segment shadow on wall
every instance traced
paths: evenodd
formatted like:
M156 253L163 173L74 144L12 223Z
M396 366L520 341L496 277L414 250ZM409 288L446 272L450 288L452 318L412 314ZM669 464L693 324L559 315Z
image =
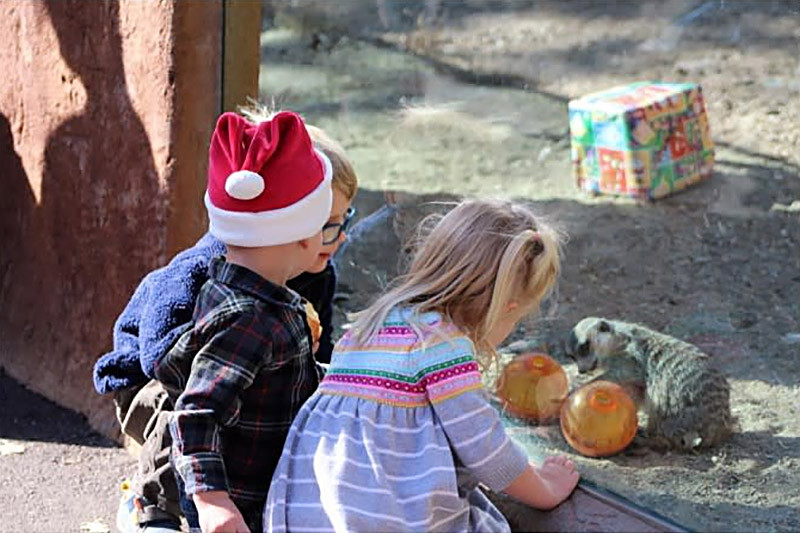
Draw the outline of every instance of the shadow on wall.
M75 412L57 405L30 391L8 376L0 368L0 403L8 408L0 410L0 439L9 439L28 442L49 442L107 448L116 447L117 443L92 430L84 418Z
M163 249L163 232L142 232L143 222L156 229L164 216L157 174L147 133L130 100L124 72L118 1L100 2L61 1L39 5L56 31L61 55L69 68L60 77L62 87L51 87L46 93L72 99L84 91L86 103L81 111L58 126L46 139L40 203L37 209L29 181L13 147L12 132L5 116L0 124L0 156L11 159L3 162L3 193L0 200L4 212L13 211L13 218L6 214L2 219L7 225L0 234L0 250L14 250L0 258L2 280L0 334L3 338L3 366L7 366L22 382L64 404L82 408L102 400L94 397L90 372L95 359L109 347L112 324L141 275L156 266L157 250ZM24 120L37 120L37 116L27 115Z
M0 219L0 249L4 251L0 256L0 303L5 303L3 297L13 283L12 274L12 267L22 259L17 255L22 248L22 237L30 232L29 226L36 203L33 193L30 188L27 176L21 160L14 147L14 139L9 120L5 115L0 114L0 169L2 169L2 194L0 194L0 213L5 213Z

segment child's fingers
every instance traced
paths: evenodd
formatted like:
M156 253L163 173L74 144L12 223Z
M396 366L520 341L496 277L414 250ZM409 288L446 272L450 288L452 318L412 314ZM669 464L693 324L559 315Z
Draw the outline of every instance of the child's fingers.
M552 457L547 457L543 463L543 467L551 466L555 466L565 470L569 473L577 472L577 468L572 460L565 456L550 456Z
M560 456L550 456L545 459L545 464L550 463L552 463L557 464L562 466L566 464L566 462L570 460L569 459L562 455L558 455Z

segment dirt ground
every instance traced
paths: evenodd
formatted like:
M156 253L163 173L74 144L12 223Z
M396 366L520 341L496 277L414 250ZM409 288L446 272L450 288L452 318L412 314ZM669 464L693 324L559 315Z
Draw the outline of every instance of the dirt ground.
M72 532L101 533L114 530L121 480L135 473L136 463L134 458L115 443L93 432L84 417L61 407L27 390L0 371L0 452L0 531L12 533Z
M345 324L345 313L365 306L400 269L407 256L404 245L421 216L462 195L509 196L525 200L557 222L569 236L559 291L542 316L523 323L510 340L529 339L549 347L573 378L577 369L556 348L572 324L588 315L635 321L693 342L709 353L730 380L738 430L728 442L715 449L691 455L635 450L606 459L587 459L570 451L555 427L536 428L509 419L510 429L535 457L557 450L572 454L584 476L697 531L800 531L800 292L800 4L788 1L502 2L486 0L407 2L364 0L341 2L279 0L267 3L267 24L262 39L261 97L298 110L341 142L352 158L363 185L356 202L360 217L338 259L341 282L337 303L338 323ZM713 179L649 206L607 197L589 198L575 189L571 174L566 104L571 97L640 79L701 82L717 150ZM0 454L0 531L74 531L96 518L113 525L120 477L133 472L134 462L125 452L88 431L84 422L2 379L2 405L24 406L22 411L0 413L0 439L26 447L23 453ZM396 206L387 206L386 191L395 191Z

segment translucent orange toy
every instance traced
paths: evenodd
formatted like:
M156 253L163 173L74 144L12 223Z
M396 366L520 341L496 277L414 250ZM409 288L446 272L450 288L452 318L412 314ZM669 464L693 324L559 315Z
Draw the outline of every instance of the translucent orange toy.
M306 318L312 337L314 343L318 342L321 336L322 330L320 319L316 311L310 301L305 303Z
M623 388L614 383L600 380L588 384L574 391L563 404L560 415L560 425L562 433L570 446L583 455L593 457L600 457L613 455L623 450L632 442L639 424L635 404Z
M553 422L557 417L562 404L568 393L568 382L566 374L560 365L549 356L541 353L528 353L516 357L506 365L500 377L497 389L497 395L502 400L504 408L513 415L530 419L539 423Z

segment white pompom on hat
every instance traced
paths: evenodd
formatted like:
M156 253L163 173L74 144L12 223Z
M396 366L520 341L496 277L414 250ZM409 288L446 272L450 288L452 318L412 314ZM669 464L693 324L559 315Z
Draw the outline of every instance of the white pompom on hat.
M210 233L226 244L247 247L270 246L289 243L310 237L319 232L328 219L332 201L332 165L321 151L315 149L300 115L290 112L280 112L267 121L255 124L234 113L225 113L218 119L209 150L208 184L204 202L208 212Z

